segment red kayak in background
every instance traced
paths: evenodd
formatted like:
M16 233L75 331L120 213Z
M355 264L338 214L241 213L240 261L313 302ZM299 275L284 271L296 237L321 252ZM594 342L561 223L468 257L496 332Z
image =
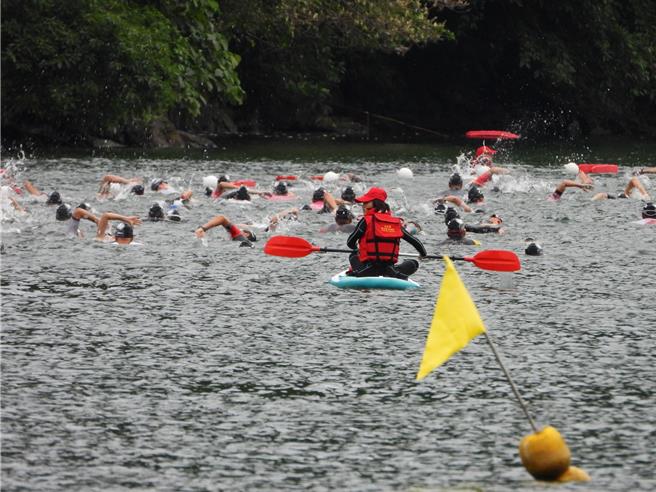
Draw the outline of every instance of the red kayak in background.
M465 132L465 136L470 139L484 139L510 140L519 139L520 135L505 131L491 130L473 130Z
M588 174L616 174L618 171L618 164L599 164L587 163L578 164L578 169Z

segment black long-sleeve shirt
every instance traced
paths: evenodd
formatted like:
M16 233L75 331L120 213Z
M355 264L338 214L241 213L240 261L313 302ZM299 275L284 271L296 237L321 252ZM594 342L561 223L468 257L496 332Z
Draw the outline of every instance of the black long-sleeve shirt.
M347 246L351 249L357 249L359 241L365 234L367 226L365 218L363 216L357 224L355 230L350 235L347 240ZM403 227L401 229L403 234L402 239L409 243L418 251L421 256L426 256L427 254L426 250L421 241L411 234Z

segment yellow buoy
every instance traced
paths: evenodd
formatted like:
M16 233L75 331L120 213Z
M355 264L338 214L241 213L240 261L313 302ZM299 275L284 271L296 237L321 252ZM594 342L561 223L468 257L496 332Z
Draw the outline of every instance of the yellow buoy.
M558 431L550 425L535 433L525 436L521 441L519 447L520 456L522 463L529 473L535 478L539 480L553 481L564 475L570 467L570 462L571 454L564 440Z
M577 467L570 466L564 473L557 478L557 482L582 481L590 481L590 476L583 470Z

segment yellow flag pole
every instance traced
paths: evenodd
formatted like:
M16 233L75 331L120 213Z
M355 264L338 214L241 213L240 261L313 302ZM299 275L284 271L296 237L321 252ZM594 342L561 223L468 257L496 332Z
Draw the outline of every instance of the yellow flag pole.
M495 357L506 377L517 399L529 422L534 432L538 432L536 425L529 412L522 398L507 369L504 365L496 348L488 334L486 330L484 333L486 339L489 344L492 351Z

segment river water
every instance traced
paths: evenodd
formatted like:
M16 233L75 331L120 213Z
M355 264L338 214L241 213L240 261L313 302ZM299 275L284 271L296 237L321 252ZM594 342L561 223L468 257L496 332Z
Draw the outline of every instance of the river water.
M71 152L2 160L45 191L57 189L68 202L89 201L95 210L145 216L152 202L163 197L150 192L116 201L99 201L95 194L103 174L167 178L175 187L192 187L196 201L180 222L147 222L136 228L136 245L124 247L94 242L91 224L83 225L86 239L68 239L52 208L26 199L27 216L4 210L2 226L2 490L191 490L545 490L521 467L517 444L531 429L482 336L421 382L414 382L444 268L440 261L425 261L413 277L423 288L411 292L338 290L326 281L348 263L344 254L315 254L297 260L263 255L264 231L253 249L237 247L222 229L211 230L204 245L191 231L219 212L238 222L265 223L268 215L291 205L257 200L249 205L210 201L203 195L202 177L210 174L253 179L269 190L275 175L353 172L364 177L356 192L375 184L387 188L396 211L424 226L420 237L430 252L476 253L476 247L440 248L446 228L428 200L445 187L458 155L472 144L349 144L295 141L230 142L217 151L179 154L124 151L91 155ZM522 272L502 274L480 270L467 262L456 265L538 425L554 425L567 440L575 464L593 476L591 483L561 486L573 490L654 490L656 427L655 247L656 227L636 225L642 204L638 199L591 202L589 193L568 189L559 203L544 199L565 175L565 162L619 162L619 175L595 178L597 190L620 192L635 166L654 165L655 145L598 143L507 147L495 160L513 172L485 190L488 212L505 218L506 235L478 235L484 249L510 249L521 255ZM284 223L276 233L296 235L326 246L344 248L345 235L317 233L332 218L304 211L296 223ZM314 185L307 179L296 183L297 206L308 202ZM528 236L541 243L545 255L531 258L522 253ZM399 180L396 169L412 168L414 180ZM645 182L653 197L656 193L656 178ZM325 185L339 194L345 183Z

